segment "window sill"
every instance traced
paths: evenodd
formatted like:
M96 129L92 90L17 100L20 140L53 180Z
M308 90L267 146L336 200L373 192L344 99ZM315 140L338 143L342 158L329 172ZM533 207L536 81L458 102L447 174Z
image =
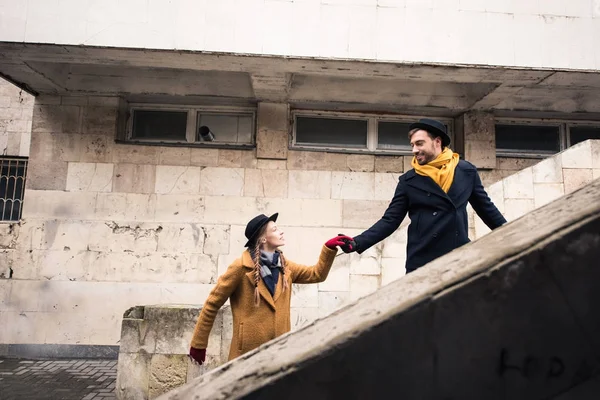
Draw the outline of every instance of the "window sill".
M210 148L215 149L229 149L250 150L255 148L257 146L254 144L238 144L216 143L195 143L173 142L151 141L125 140L115 140L115 143L120 144L132 145L147 146L176 147L202 148L206 149Z
M501 158L515 158L538 159L543 159L551 157L557 154L559 153L539 153L538 154L532 153L512 153L500 152L496 152L496 157Z
M289 147L289 150L296 151L319 152L335 153L350 154L373 155L380 156L412 156L412 152L404 150L381 150L355 149L344 148L328 147L318 147L304 146L294 145Z

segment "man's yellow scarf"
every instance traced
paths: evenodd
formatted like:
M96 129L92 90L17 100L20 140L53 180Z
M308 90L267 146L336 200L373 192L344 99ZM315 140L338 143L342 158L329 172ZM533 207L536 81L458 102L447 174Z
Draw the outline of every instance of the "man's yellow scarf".
M412 165L416 173L423 176L428 176L441 187L444 192L448 193L453 181L455 169L459 161L459 154L454 152L447 147L433 160L425 165L419 165L414 156L413 158Z

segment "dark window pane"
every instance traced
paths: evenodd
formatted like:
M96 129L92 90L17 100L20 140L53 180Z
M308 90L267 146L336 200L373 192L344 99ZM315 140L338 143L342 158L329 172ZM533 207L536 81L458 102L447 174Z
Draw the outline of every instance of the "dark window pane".
M133 139L154 139L173 140L186 141L187 111L162 111L140 110L133 110Z
M198 113L197 136L196 140L200 142L211 141L219 143L242 144L247 144L252 143L252 139L253 119L252 115L218 114Z
M560 140L559 127L553 126L512 125L496 125L496 147L498 151L528 152L539 153L555 153L560 151Z
M600 139L600 127L570 127L570 142L571 146L586 140L591 139Z
M7 196L8 176L2 175L0 178L0 198L6 198Z
M378 124L378 148L381 149L410 148L410 140L408 139L408 135L410 123L384 121L380 121Z
M367 130L368 128L366 120L358 120L331 118L302 117L298 116L296 122L296 144L319 144L333 146L365 148L367 143Z

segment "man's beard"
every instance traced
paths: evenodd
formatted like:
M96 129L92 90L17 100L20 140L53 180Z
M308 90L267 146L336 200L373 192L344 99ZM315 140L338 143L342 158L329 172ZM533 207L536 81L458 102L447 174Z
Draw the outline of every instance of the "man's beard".
M417 159L417 163L420 165L425 165L434 160L435 158L434 154L433 152L429 152L423 151L421 152L417 155L423 158L420 161L418 157Z

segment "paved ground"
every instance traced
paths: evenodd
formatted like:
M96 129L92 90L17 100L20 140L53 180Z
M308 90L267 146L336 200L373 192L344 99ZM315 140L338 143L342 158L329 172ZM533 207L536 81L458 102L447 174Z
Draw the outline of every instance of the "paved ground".
M68 400L115 399L116 360L39 360L5 359L0 358L0 400L35 400L42 399L57 400L61 399Z

